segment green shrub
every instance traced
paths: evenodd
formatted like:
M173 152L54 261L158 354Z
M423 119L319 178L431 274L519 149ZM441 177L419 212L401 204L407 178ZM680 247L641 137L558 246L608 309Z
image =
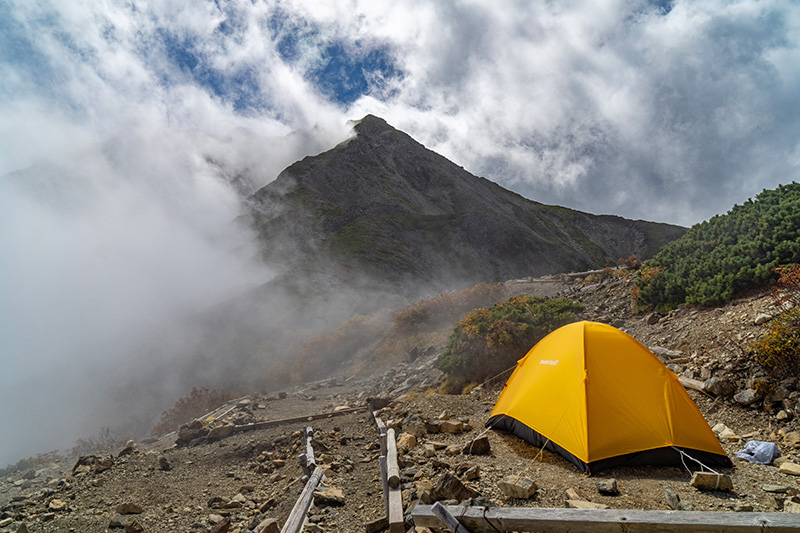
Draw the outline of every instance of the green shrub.
M774 287L772 294L776 307L786 310L768 323L768 330L766 334L754 343L752 347L756 354L756 360L773 378L779 380L789 377L795 377L800 376L800 265L794 264L779 267L773 270L780 276Z
M754 199L733 207L727 214L717 216L694 226L681 238L666 245L651 259L644 264L656 275L640 277L636 285L639 306L667 310L683 303L705 306L717 305L731 299L737 292L772 281L777 277L772 269L778 265L800 261L800 184L792 183L773 190L765 190Z
M576 320L577 313L584 309L581 305L568 299L549 299L526 296L517 296L488 307L478 309L467 315L454 329L436 366L448 375L451 390L458 390L465 384L472 381L480 382L512 366L538 341L556 328Z

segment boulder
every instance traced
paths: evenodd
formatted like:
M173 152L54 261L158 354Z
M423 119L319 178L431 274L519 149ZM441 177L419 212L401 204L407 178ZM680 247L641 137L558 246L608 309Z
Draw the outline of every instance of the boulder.
M427 432L426 425L423 420L419 417L415 415L412 415L403 420L402 429L405 433L409 433L419 439L424 436Z
M435 482L431 494L433 501L452 500L461 501L479 496L479 493L473 489L465 485L451 472L447 472L440 475Z
M800 464L788 461L781 464L779 468L779 471L784 474L795 476L800 476Z
M682 503L679 495L670 489L666 487L664 487L665 494L669 507L674 510L686 510L686 506Z
M473 440L466 445L463 450L463 454L474 455L487 455L491 452L488 436L484 435Z
M398 451L407 452L414 448L417 444L417 438L413 434L409 433L402 433L397 440L396 444Z
M511 499L527 499L534 495L538 489L537 485L532 479L515 475L507 476L498 483L498 487L505 497Z
M334 487L326 487L320 488L314 491L314 504L318 506L341 506L345 505L346 501L342 490Z
M280 533L280 527L277 520L273 518L268 518L263 520L253 529L254 533Z
M442 421L439 428L442 433L458 434L464 431L464 426L463 422L456 420L445 420L447 421Z
M695 472L692 477L690 483L691 486L700 490L733 491L733 486L732 481L729 475L721 474L720 475L708 472Z
M224 424L226 425L217 426L210 429L206 436L208 441L213 441L221 439L226 437L233 433L235 426L232 424Z
M756 316L754 323L757 325L761 325L771 320L772 316L768 314L764 313L761 313Z
M117 506L116 512L122 515L135 514L139 514L143 512L143 509L138 505L134 503L130 502L125 502Z
M205 438L211 428L209 426L206 422L199 420L193 420L193 421L183 425L179 429L176 444L181 445L187 444L196 439Z
M57 511L55 512L66 510L68 506L67 502L59 499L52 499L48 505L48 509L52 511Z
M703 389L707 392L718 397L725 397L734 393L736 389L735 385L728 380L722 379L718 377L712 377L704 381Z
M430 480L426 479L421 479L416 482L415 486L417 495L423 505L430 505L434 503L432 496L433 484Z
M617 486L617 482L615 478L609 478L611 479L600 480L596 481L595 484L599 492L603 494L612 495L616 495L620 493Z
M746 389L739 392L734 395L734 400L741 405L745 406L749 406L762 399L762 396L752 389Z

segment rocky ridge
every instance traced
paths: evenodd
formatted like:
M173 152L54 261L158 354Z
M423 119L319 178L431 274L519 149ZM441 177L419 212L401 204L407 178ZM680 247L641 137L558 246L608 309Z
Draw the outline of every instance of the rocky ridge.
M744 350L747 343L762 333L764 323L775 311L765 293L753 293L716 309L679 309L663 316L635 314L629 296L633 281L631 276L601 278L602 272L580 276L514 280L505 284L509 294L569 295L587 307L583 318L610 323L628 332L662 358L674 372L708 389L705 393L689 391L736 465L728 473L732 490L703 490L689 484L692 476L682 468L618 468L589 479L559 456L539 451L516 437L482 429L500 390L501 382L487 383L460 397L433 392L441 376L434 366L440 347L422 351L377 376L342 375L277 394L249 396L227 404L210 422L184 426L183 434L131 444L110 454L55 463L33 470L12 473L0 482L0 531L278 531L303 486L303 471L296 457L304 447L301 429L314 426L317 462L325 468L325 481L309 516L306 531L362 531L365 524L383 515L377 462L378 448L377 431L365 411L246 432L224 434L235 425L322 413L363 405L369 397L387 398L380 416L398 431L404 506L441 500L512 506L796 512L800 509L800 445L798 391L795 380L786 380L766 398L746 394L763 375ZM734 457L749 439L777 443L782 455L771 465L753 464ZM507 477L531 482L511 484Z

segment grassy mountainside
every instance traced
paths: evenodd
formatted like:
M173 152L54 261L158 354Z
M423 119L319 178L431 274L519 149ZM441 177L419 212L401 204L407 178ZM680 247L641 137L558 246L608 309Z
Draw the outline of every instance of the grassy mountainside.
M674 307L683 303L706 306L719 304L732 298L737 292L774 280L777 276L772 269L778 265L800 262L800 184L793 183L760 193L755 199L733 207L727 214L717 216L694 226L681 238L668 244L646 263L645 272L637 284L640 303L659 309Z

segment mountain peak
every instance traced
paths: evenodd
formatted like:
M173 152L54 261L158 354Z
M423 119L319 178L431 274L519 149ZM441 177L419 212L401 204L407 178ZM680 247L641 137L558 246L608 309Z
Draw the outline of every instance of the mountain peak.
M353 128L360 136L361 134L368 135L378 135L385 132L392 131L397 131L383 119L372 114L368 114L360 120L353 122Z

